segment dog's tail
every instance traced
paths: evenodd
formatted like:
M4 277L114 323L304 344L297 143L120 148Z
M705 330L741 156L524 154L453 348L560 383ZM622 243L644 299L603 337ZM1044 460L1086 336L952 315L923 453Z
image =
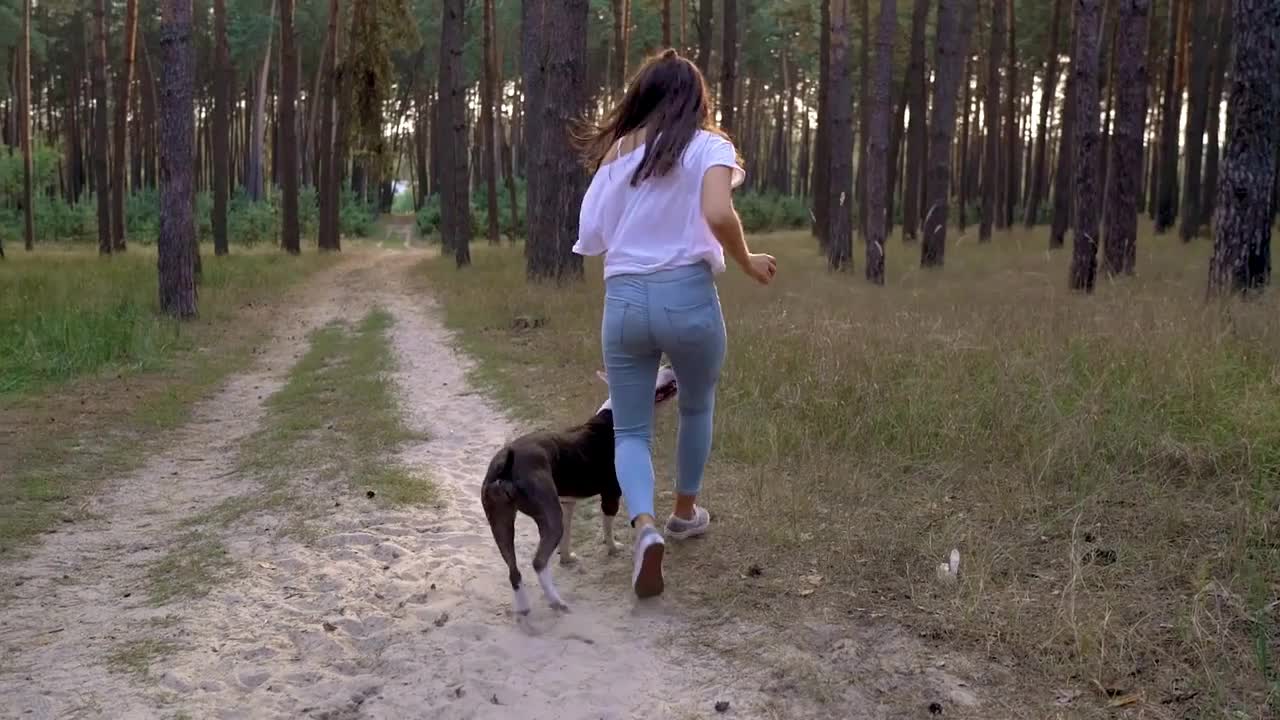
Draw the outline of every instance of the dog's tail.
M486 475L482 488L482 493L485 498L492 501L507 504L515 500L518 490L513 480L513 468L515 453L511 448L505 448L493 460Z

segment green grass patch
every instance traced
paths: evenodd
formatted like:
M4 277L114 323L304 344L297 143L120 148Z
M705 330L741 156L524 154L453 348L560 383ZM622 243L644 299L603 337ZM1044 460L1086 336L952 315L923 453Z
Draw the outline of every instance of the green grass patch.
M999 233L990 245L953 236L944 271L918 270L919 247L890 242L887 287L871 287L856 273L832 274L806 234L764 236L753 244L780 257L780 276L772 289L759 289L733 269L719 281L731 347L718 400L715 447L704 499L722 521L698 553L675 552L674 587L699 587L698 604L789 625L799 612L886 615L935 640L995 656L1048 682L1127 687L1202 713L1228 707L1258 718L1276 701L1276 652L1280 637L1280 355L1280 294L1241 304L1206 305L1203 300L1209 247L1141 235L1137 278L1103 282L1093 297L1066 292L1068 252L1046 252L1047 231ZM460 272L445 258L421 268L465 346L480 362L474 377L528 420L554 424L579 422L599 404L601 266L589 261L586 284L564 290L526 285L521 250L476 247L473 267ZM663 413L655 448L661 478L671 477L672 413ZM953 546L962 550L962 581L940 586L933 575ZM817 574L825 580L812 595L792 592L795 577ZM741 580L750 564L767 569L761 581ZM514 318L545 318L538 329L519 329Z
M101 481L134 468L160 440L160 434L184 424L196 402L208 396L228 376L250 363L253 347L264 339L270 318L263 309L295 283L338 260L317 255L289 258L274 254L247 254L223 258L205 257L200 319L181 325L155 315L155 257L144 249L106 259L80 252L15 252L0 268L0 468L0 558L61 520L73 521L84 516L78 508Z
M170 550L166 555L149 567L146 578L149 600L155 605L160 606L179 598L195 598L204 596L222 579L232 571L233 565L226 548L217 537L210 533L193 531L174 541Z
M199 325L225 322L252 296L296 281L329 260L316 256L292 258L279 254L238 254L223 258L205 257L199 295L201 319L194 327L158 315L157 284L154 253L143 249L104 259L84 252L44 251L32 254L17 252L0 265L0 397L39 391L53 384L95 373L154 370L165 367L178 352L194 348L200 340Z
M178 651L181 647L175 643L151 638L123 643L107 657L107 667L115 672L132 674L138 676L149 675L151 666L159 660Z
M385 311L377 308L354 327L338 321L312 333L308 350L293 368L284 387L269 398L262 428L244 442L239 460L241 471L261 479L264 485L262 492L230 499L192 522L227 525L251 512L285 507L297 513L292 529L302 531L306 518L324 509L298 490L299 474L325 481L338 480L361 492L374 491L377 501L390 506L429 505L436 501L436 491L430 481L397 465L394 456L401 444L418 437L403 422L393 377L395 358L388 334L394 319Z

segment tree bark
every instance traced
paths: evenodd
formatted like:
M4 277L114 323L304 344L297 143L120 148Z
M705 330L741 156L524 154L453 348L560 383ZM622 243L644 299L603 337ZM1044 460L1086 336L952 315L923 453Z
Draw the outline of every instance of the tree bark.
M699 0L699 12L697 24L698 38L698 48L696 64L704 76L709 75L713 38L713 14L714 0Z
M614 31L613 90L616 97L621 97L625 89L627 78L627 64L629 52L631 10L630 6L631 0L613 0Z
M495 42L496 30L494 12L494 0L483 0L483 33L484 73L482 85L482 129L484 145L484 172L487 196L488 239L490 244L500 244L500 234L497 181L497 145L495 114L495 103L499 81Z
M1181 90L1177 83L1180 46L1181 7L1190 0L1171 0L1168 42L1163 87L1162 127L1159 152L1160 156L1157 205L1155 224L1156 234L1162 234L1174 225L1177 215L1178 130L1181 120Z
M737 55L738 51L737 30L738 21L737 10L737 0L723 0L723 55L721 63L721 95L719 103L722 129L732 136L735 129L735 88L737 81Z
M294 33L294 0L280 0L281 22L280 96L278 102L279 145L277 149L279 161L279 173L281 189L282 232L281 245L287 253L295 255L301 253L299 218L299 157L297 140L296 107L298 95L298 68Z
M1204 181L1200 195L1202 199L1200 222L1202 226L1211 225L1216 204L1220 166L1221 104L1231 56L1233 22L1231 6L1219 7L1216 46L1214 56L1212 74L1213 79L1209 99L1209 114L1207 127L1208 147L1206 155Z
M956 123L956 98L959 84L964 73L976 7L976 0L939 0L936 43L935 78L930 129L930 144L928 156L927 201L924 220L921 262L922 267L940 267L944 265L950 193L952 149Z
M586 104L588 0L562 0L552 3L524 3L522 28L525 97L528 194L526 205L526 270L529 280L562 282L582 279L583 259L571 252L578 235L578 213L587 178L565 128L583 114Z
M828 249L829 207L829 182L830 160L829 145L830 113L829 108L831 45L831 0L821 0L820 11L818 107L811 186L810 190L813 198L814 234L818 237L820 247L825 253Z
M1180 207L1181 219L1179 235L1184 242L1190 241L1200 230L1204 137L1209 109L1210 72L1216 23L1210 23L1207 6L1208 0L1189 0L1192 4L1191 39L1191 61L1189 67L1188 109L1184 140L1185 170Z
M672 47L672 27L671 0L662 0L661 13L662 45L664 49Z
M1072 290L1092 292L1095 286L1101 205L1102 182L1099 152L1099 58L1102 0L1077 0L1075 44L1072 57L1072 72L1075 82L1076 123L1075 162L1075 192L1072 260L1070 270L1069 285Z
M25 251L34 250L34 205L31 112L31 26L32 0L24 0L21 36L19 88L18 131L21 148L23 168L23 196L24 242ZM0 258L4 252L0 247Z
M997 187L999 180L1000 154L1000 99L1001 95L1000 66L1003 59L1007 12L1006 0L992 0L991 23L987 62L986 94L984 110L985 138L982 168L982 196L980 216L979 242L991 241L992 229L997 211Z
M1061 125L1053 191L1053 210L1049 246L1051 250L1064 247L1066 231L1071 222L1074 201L1075 145L1075 123L1077 112L1076 98L1077 86L1073 56L1068 71L1062 110ZM1072 43L1074 52L1074 38L1077 31L1078 19L1076 19L1075 0L1071 0L1073 7L1071 31L1073 39Z
M159 98L160 130L160 201L161 207L158 249L159 299L162 312L178 318L190 318L196 315L196 249L193 172L194 110L194 65L191 40L192 28L192 0L162 0L160 35L162 67Z
M265 144L267 88L272 55L271 51L273 32L268 37L259 72L254 82L254 93L248 161L245 184L247 193L250 199L256 202L261 200L263 196L265 180L263 159ZM272 25L274 25L277 6L277 0L272 0L270 15Z
M1211 295L1243 294L1269 286L1271 271L1270 249L1277 169L1277 118L1280 114L1280 42L1280 5L1272 0L1236 0L1234 6L1235 43L1232 67L1232 88L1228 106L1227 140L1222 161L1214 248L1209 271L1208 290Z
M335 113L339 111L337 107L339 69L337 63L338 41L339 0L329 0L327 36L323 60L324 89L320 98L320 129L317 144L320 160L318 199L319 209L318 248L323 251L340 251L339 203L340 199L339 157L337 153L335 131Z
M92 81L94 100L93 162L94 166L94 189L97 199L97 213L99 248L100 254L111 254L113 247L111 240L111 224L109 166L108 124L106 63L107 59L106 18L106 0L95 0L94 11L94 30L92 71Z
M112 243L114 253L126 250L125 196L128 192L125 156L128 112L133 79L138 16L138 0L127 0L123 29L123 50L121 71L117 77L115 117L115 123L112 129L113 142L112 155L114 162L112 169Z
M973 111L973 86L975 71L975 62L970 58L966 58L963 79L963 90L961 111L961 137L959 153L958 198L957 228L963 233L967 227L967 216L971 186L970 179L972 159L971 146L971 125L976 125L976 119L972 119Z
M825 234L829 267L834 270L849 270L852 266L853 200L853 131L851 59L849 50L852 19L850 4L859 0L830 0L830 58L826 124L830 152L826 154L828 193L827 227Z
M1003 192L1004 197L996 221L998 227L1007 229L1013 225L1015 209L1019 194L1019 174L1018 169L1020 134L1018 122L1018 112L1020 97L1017 51L1015 2L1008 2L1008 39L1008 91L1006 95L1005 136L1005 166Z
M470 265L470 242L472 234L467 148L467 103L463 64L465 0L444 0L441 30L439 77L440 98L437 107L437 139L435 150L440 156L441 169L446 179L441 189L441 230L443 247L454 254L457 267Z
M234 71L231 67L227 34L226 0L214 0L214 45L213 80L214 102L212 122L213 168L213 190L211 223L215 256L228 255L227 218L230 185L230 113L232 76Z
M1142 152L1146 123L1147 93L1150 82L1145 44L1152 0L1119 0L1116 54L1115 58L1117 106L1111 150L1108 190L1106 201L1104 258L1107 275L1134 274L1138 209L1138 189L1143 171Z
M868 210L865 173L867 162L868 138L870 122L870 104L868 100L870 93L870 44L870 0L856 0L857 4L859 31L859 84L857 96L858 122L856 133L857 143L857 167L855 185L855 194L858 205L857 217L858 232L866 239Z
M880 0L880 6L876 42L875 66L872 71L870 102L871 120L869 130L866 179L868 212L866 247L866 279L874 284L883 285L885 280L885 250L888 227L886 208L890 191L888 166L891 107L890 91L892 82L894 36L897 32L897 15L896 0Z
M920 221L920 204L922 199L924 172L924 161L928 139L926 115L927 111L925 52L925 34L929 11L929 0L915 0L913 6L911 40L905 84L906 104L909 114L906 138L906 165L903 196L903 238L905 242L917 241Z
M1053 0L1053 5L1049 35L1049 48L1047 56L1040 100L1038 125L1034 151L1031 192L1026 205L1024 224L1029 228L1038 222L1040 209L1048 180L1046 165L1048 130L1051 106L1056 96L1056 89L1059 73L1059 44L1062 10L1065 0Z

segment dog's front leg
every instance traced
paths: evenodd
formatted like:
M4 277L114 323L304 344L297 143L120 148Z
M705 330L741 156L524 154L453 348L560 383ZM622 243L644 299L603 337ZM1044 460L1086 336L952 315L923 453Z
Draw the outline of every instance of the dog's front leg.
M572 522L576 505L576 500L571 498L560 498L563 518L563 532L559 546L560 564L567 566L578 563L578 558L572 550Z

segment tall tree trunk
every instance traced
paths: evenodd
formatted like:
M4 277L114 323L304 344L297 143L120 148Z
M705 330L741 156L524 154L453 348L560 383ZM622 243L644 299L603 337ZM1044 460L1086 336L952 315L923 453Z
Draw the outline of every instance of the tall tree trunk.
M1178 59L1180 55L1180 32L1182 8L1188 0L1171 0L1167 54L1163 85L1162 129L1159 151L1160 157L1157 206L1155 229L1158 235L1172 227L1177 217L1178 130L1181 122L1181 89L1177 82L1178 74Z
M1108 275L1132 274L1134 270L1138 211L1138 188L1143 171L1142 152L1146 123L1147 93L1150 82L1145 44L1152 0L1119 0L1117 38L1115 53L1117 107L1111 151L1108 189L1105 214L1105 265Z
M500 234L497 181L497 160L495 110L495 99L499 82L495 42L496 30L494 12L494 0L484 0L483 18L484 28L483 34L484 72L482 87L482 130L484 137L484 169L487 197L488 225L488 238L491 245L500 243Z
M1102 182L1099 151L1099 55L1102 8L1102 0L1077 0L1075 44L1072 56L1072 73L1075 80L1076 124L1076 157L1073 247L1069 284L1072 290L1092 292L1095 286L1101 205Z
M158 118L157 82L151 55L145 41L139 43L141 98L143 146L144 187L155 188L158 184L158 157L159 151L157 138ZM229 59L223 65L229 68ZM223 37L225 43L225 31Z
M23 179L24 248L28 251L34 250L34 205L31 112L31 29L32 0L23 0L20 60L21 64L18 91L20 106L18 110L19 140L22 147ZM0 247L0 258L4 251Z
M290 254L299 254L301 250L299 219L299 158L297 138L296 105L298 94L298 66L295 43L294 16L294 0L280 0L281 22L280 94L278 101L279 144L277 150L281 191L282 233L281 244L283 249Z
M1071 222L1074 199L1075 150L1077 105L1075 100L1077 89L1073 56L1069 67L1062 110L1061 125L1053 191L1053 205L1049 246L1051 250L1064 247L1066 231ZM1071 29L1073 54L1078 21L1074 18L1077 11L1073 9ZM1071 0L1075 9L1075 0Z
M704 76L709 75L713 40L713 9L715 0L699 0L699 11L697 24L698 38L698 48L696 64Z
M1206 155L1204 181L1200 195L1202 200L1200 221L1201 225L1211 225L1215 208L1218 188L1219 172L1222 97L1231 58L1230 50L1232 45L1232 8L1227 6L1219 9L1218 26L1216 30L1217 38L1212 71L1213 80L1209 98L1209 113L1207 135L1209 144Z
M256 202L262 200L265 181L264 168L264 154L266 123L266 105L270 66L272 54L271 50L274 33L268 34L267 45L258 74L254 82L254 91L248 160L246 171L246 190L250 199ZM272 25L274 25L277 6L277 0L272 0L270 15Z
M589 0L562 0L555 3L522 3L523 58L528 155L526 268L529 279L535 281L553 280L558 282L581 279L583 270L582 259L571 252L578 235L578 209L586 184L586 176L563 128L582 115L587 105L586 89L587 63L586 39L589 11Z
M972 157L971 148L971 125L977 125L976 120L972 118L974 112L973 101L973 89L975 70L975 62L970 58L966 58L963 79L963 97L961 109L961 141L959 153L958 199L957 228L963 233L967 227L967 217L971 185L970 180ZM930 206L926 212L926 216L934 210Z
M112 155L114 162L112 169L112 237L113 251L120 252L126 249L125 197L128 191L125 157L127 121L132 84L136 45L138 14L137 0L127 0L123 29L123 50L121 70L117 77L115 123L112 129L113 139Z
M914 0L912 15L911 43L908 60L907 73L904 83L906 92L905 105L909 111L906 144L906 166L903 196L903 238L905 242L913 242L918 239L924 172L924 161L928 137L926 115L927 111L925 53L925 38L929 9L929 0Z
M1005 27L1007 16L1006 0L992 0L991 24L987 62L986 95L984 108L985 132L985 146L982 165L982 198L980 216L979 242L988 242L991 238L993 225L997 211L997 185L999 181L1000 153L1000 95L1001 91L1000 70L1007 31Z
M672 47L672 25L671 0L662 0L661 11L662 44L664 49Z
M721 115L721 126L726 133L733 135L735 128L735 88L737 81L737 56L738 52L737 29L738 22L737 9L737 0L723 0L723 56L721 62L721 94L719 104Z
M1019 193L1019 177L1018 168L1020 133L1018 122L1018 113L1020 94L1017 52L1015 2L1009 2L1007 7L1008 15L1008 91L1006 97L1005 134L1005 163L1003 199L996 221L997 227L1008 228L1013 225L1013 219Z
M956 123L956 98L959 84L964 72L976 7L976 0L939 0L936 42L935 78L930 129L929 168L926 194L927 200L921 248L921 267L940 267L944 264L950 193L952 149Z
M859 82L857 96L858 117L856 134L857 142L857 164L855 184L855 196L857 200L857 214L858 232L866 239L868 212L866 185L867 145L870 121L870 62L870 0L854 0L857 4L859 35Z
M613 84L614 95L620 98L624 91L627 79L627 64L629 52L631 10L630 9L631 0L613 0L614 31Z
M1047 184L1048 177L1046 161L1048 140L1048 129L1052 104L1056 96L1056 89L1059 73L1059 44L1062 10L1065 0L1053 0L1053 5L1049 35L1049 47L1046 60L1039 106L1039 117L1034 151L1031 192L1027 202L1024 223L1029 229L1039 220L1039 212Z
M162 0L160 35L162 68L159 98L160 130L160 222L158 246L159 298L162 312L175 317L188 318L196 316L196 243L194 209L193 161L194 121L194 62L192 48L192 0Z
M852 267L853 201L853 147L852 76L850 45L851 3L860 0L830 0L830 52L829 79L827 91L827 139L830 151L823 160L828 163L827 184L828 201L826 238L828 263L832 270L846 270Z
M819 72L818 95L818 121L815 133L815 147L813 153L811 192L813 199L814 234L818 237L820 247L825 253L828 249L829 209L829 184L830 158L829 147L830 113L829 108L831 45L831 0L820 0Z
M215 255L224 257L229 251L227 228L227 218L230 187L231 158L230 145L230 119L231 89L234 71L231 66L227 33L226 0L214 0L214 59L213 76L214 104L212 123L213 165L213 197L211 223Z
M1210 294L1244 293L1269 286L1271 271L1270 249L1277 171L1277 118L1280 114L1280 47L1280 5L1272 0L1236 0L1234 7L1235 43L1232 68L1232 90L1228 105L1227 139L1222 161L1214 249L1210 264L1208 286Z
M1191 59L1189 67L1188 109L1184 140L1185 170L1180 207L1181 219L1179 234L1184 242L1190 241L1200 230L1204 136L1209 109L1210 72L1216 24L1209 21L1207 4L1210 0L1190 0L1192 4L1192 18L1190 27Z
M457 266L461 268L470 264L470 242L472 234L467 148L467 103L463 64L465 0L445 0L441 28L441 55L439 69L440 100L438 104L437 142L435 146L446 180L441 190L441 226L443 247L453 252Z
M866 277L871 283L884 285L885 249L889 222L886 213L887 201L890 191L888 166L891 107L890 91L892 80L894 37L897 31L897 15L896 0L880 0L880 6L876 42L875 66L872 71L870 102L871 119L869 130L866 179L868 212L866 246Z
M106 0L95 0L94 13L94 30L92 71L92 80L94 100L94 124L93 137L94 189L97 199L97 213L99 248L100 255L112 253L110 200L107 90L106 63L107 59L106 18Z
M317 145L320 160L318 198L319 211L318 246L321 251L336 251L340 249L340 228L338 224L340 195L339 163L341 159L337 156L335 132L335 112L337 112L338 80L339 69L337 63L338 41L338 22L340 15L339 0L328 0L328 24L322 62L324 81L324 88L318 100L320 104L320 127Z

